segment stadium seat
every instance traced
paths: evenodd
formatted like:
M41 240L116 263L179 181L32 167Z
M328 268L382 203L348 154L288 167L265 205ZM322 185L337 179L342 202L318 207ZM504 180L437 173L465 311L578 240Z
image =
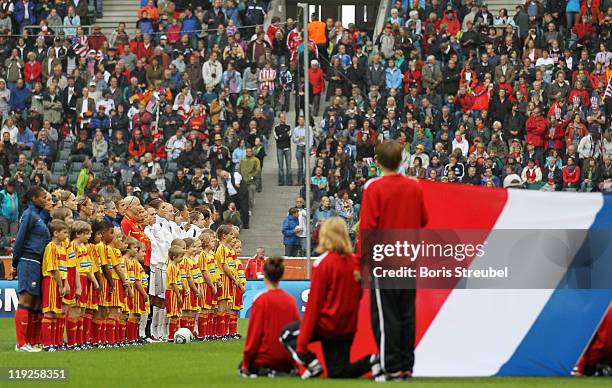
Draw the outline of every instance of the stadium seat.
M30 150L22 150L24 151L20 151L27 157L27 159L31 160L32 158L32 151Z
M59 174L53 173L52 172L50 181L51 185L57 185L59 180L59 177L63 174Z
M62 174L66 172L66 163L64 162L56 162L52 164L52 167L51 172L54 174Z
M72 162L70 166L70 171L72 172L76 172L78 173L82 168L83 163L79 162Z
M164 176L168 184L174 179L174 173L170 172L168 172L164 174Z
M78 178L79 173L77 172L78 173L71 172L68 177L68 180L71 185L76 185Z
M104 164L103 163L95 162L93 164L93 168L92 168L95 173L101 172L104 168Z
M70 158L71 150L69 149L62 149L59 153L59 161L65 162Z

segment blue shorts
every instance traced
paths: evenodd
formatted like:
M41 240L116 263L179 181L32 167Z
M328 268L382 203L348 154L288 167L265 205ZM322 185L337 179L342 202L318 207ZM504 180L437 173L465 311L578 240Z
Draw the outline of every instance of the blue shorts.
M17 270L18 282L17 293L27 292L29 294L37 296L41 296L41 284L42 280L41 271L41 263L22 258L18 263Z

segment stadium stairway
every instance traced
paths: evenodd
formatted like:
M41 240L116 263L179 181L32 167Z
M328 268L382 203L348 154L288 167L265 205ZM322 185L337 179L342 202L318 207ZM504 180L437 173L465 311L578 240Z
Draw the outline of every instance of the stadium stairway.
M256 194L255 205L251 218L250 229L245 229L240 232L240 238L243 244L242 256L254 256L257 246L264 246L267 255L284 255L284 246L282 242L282 224L287 214L289 208L295 205L295 201L299 194L300 186L278 186L278 170L275 140L271 139L262 171L263 191ZM292 154L292 169L294 182L297 177L297 163L294 148ZM288 112L287 121L290 125L294 123L294 112Z
M96 20L96 24L100 25L104 34L109 38L111 33L116 29L119 22L125 22L127 34L133 34L135 30L137 20L138 20L137 14L140 8L140 2L132 0L104 0L103 18L99 18Z

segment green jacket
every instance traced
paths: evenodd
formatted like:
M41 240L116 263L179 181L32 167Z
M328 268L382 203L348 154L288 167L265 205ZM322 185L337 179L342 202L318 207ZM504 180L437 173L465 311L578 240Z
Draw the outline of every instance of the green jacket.
M77 181L77 195L84 195L88 185L89 181L89 177L90 173L89 172L86 168L82 168L79 174Z
M259 159L254 156L246 157L242 158L240 162L238 167L238 171L242 176L246 184L254 184L254 178L260 176L261 172L261 167Z

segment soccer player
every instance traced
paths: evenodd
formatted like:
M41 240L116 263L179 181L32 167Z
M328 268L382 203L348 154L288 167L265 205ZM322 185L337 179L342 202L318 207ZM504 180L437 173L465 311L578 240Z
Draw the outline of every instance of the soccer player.
M217 237L220 242L215 254L215 257L220 270L221 290L218 297L218 301L219 309L217 330L216 335L222 339L227 339L228 326L230 317L230 312L232 299L232 289L234 285L239 285L238 281L229 265L235 253L232 247L235 238L233 226L225 225L221 225L217 230Z
M151 329L151 335L153 340L163 340L167 335L167 321L164 298L166 289L165 281L166 277L167 258L167 254L173 239L178 237L177 232L179 228L174 222L174 210L172 205L157 199L150 202L150 206L157 210L157 214L154 223L145 228L145 232L150 239L152 248L151 255L151 268L149 288L150 301L153 306Z
M193 275L191 271L191 261L190 257L194 239L190 238L184 238L185 246L185 254L180 263L180 267L183 287L183 297L182 314L179 323L179 328L188 328L193 334L193 330L191 327L191 319L194 318L192 312L192 305L195 301L195 295L197 295L197 289L194 282Z
M323 369L315 354L307 350L310 342L321 341L327 371L330 378L355 378L371 371L373 375L379 375L378 355L372 354L350 364L350 350L357 327L357 318L362 291L361 286L355 277L353 270L356 258L353 253L346 223L339 217L335 216L326 220L320 229L318 250L321 254L314 263L307 307L302 320L291 323L282 330L280 339L294 359L306 368L301 378L316 377L322 373Z
M166 293L165 297L166 309L166 313L169 318L169 333L168 342L173 342L175 333L178 328L179 320L183 303L183 293L182 288L183 286L181 277L180 262L182 260L185 253L185 248L177 244L169 248L168 257L169 260L166 273L167 278L166 281Z
M92 228L92 232L88 243L86 244L91 261L90 271L97 282L97 286L93 281L88 281L88 294L84 318L83 331L84 340L88 348L92 348L93 344L97 343L97 335L98 325L94 325L94 319L98 316L99 302L99 289L100 285L103 280L103 275L101 271L101 259L95 244L99 241L101 235L94 233ZM94 221L94 225L99 222Z
M110 326L109 316L111 304L111 296L113 293L113 279L112 274L113 268L110 259L110 250L113 249L110 245L114 239L114 228L113 224L107 221L103 221L94 225L94 235L100 235L99 240L96 246L100 260L101 271L102 273L99 292L99 307L93 323L94 327L97 323L97 339L94 340L99 348L103 348L108 346L110 331L106 329Z
M289 354L285 352L281 344L278 340L278 334L284 326L299 319L297 304L294 298L278 286L284 272L284 260L280 257L270 257L263 266L264 280L267 290L256 297L252 304L246 340L243 352L243 358L239 372L244 378L253 375L266 375L292 372L296 365Z
M214 310L217 303L216 299L218 280L218 274L214 252L216 248L216 236L214 231L207 229L199 236L202 243L202 251L199 258L199 265L206 283L205 287L203 309L198 322L198 334L206 340L210 340L214 334Z
M76 257L76 268L78 276L75 282L79 282L82 292L70 310L67 325L67 336L69 349L79 350L82 348L86 348L83 335L84 327L84 312L88 305L88 300L89 282L93 282L96 289L98 288L97 281L91 270L92 262L89 254L88 243L91 236L91 227L87 222L78 220L73 223L71 227L71 232L72 244Z
M126 295L131 298L132 288L131 290L126 267L124 254L128 246L125 242L123 236L120 232L115 231L114 237L110 246L108 259L113 269L111 273L112 283L109 317L107 329L107 335L109 343L111 347L120 347L125 331L125 323L123 316L126 303Z
M395 141L385 141L376 148L376 160L383 173L382 177L371 179L365 184L362 196L360 219L359 242L363 241L364 232L377 230L416 230L425 226L427 219L422 190L417 180L398 175L397 171L402 160L403 145ZM379 289L378 278L373 277L370 302L371 308L371 323L380 354L382 374L375 378L380 381L411 378L414 362L415 310L416 289L405 289L407 285L398 283L393 289ZM363 256L359 246L358 251Z
M62 315L62 297L68 292L69 288L66 278L65 257L65 252L61 243L68 238L69 226L64 222L60 220L52 220L49 226L49 230L53 239L47 245L43 256L42 269L43 282L42 283L42 310L44 315L42 323L41 334L45 351L56 351L56 331L59 330L58 316ZM63 254L64 260L61 259Z
M59 259L65 269L66 281L68 285L67 293L62 298L62 313L57 315L57 319L58 327L56 331L55 345L56 349L61 350L65 349L66 345L64 341L64 333L69 316L70 308L75 304L78 297L80 297L81 291L80 281L76 281L77 276L76 265L76 255L68 235L66 239L61 242L61 246L59 250L60 255ZM66 207L61 207L53 210L51 213L52 220L57 220L64 221L70 227L74 222L72 214L72 210Z
M232 314L230 318L229 332L229 336L235 339L240 339L241 337L237 330L237 324L240 312L244 307L243 302L243 297L246 287L246 280L243 263L238 258L242 251L242 242L237 238L235 238L234 243L235 254L233 258L234 264L232 268L235 272L235 275L238 279L238 285L233 286L232 305Z
M192 275L197 291L191 306L191 310L193 317L191 324L193 328L192 333L195 333L196 324L199 320L198 318L203 307L204 295L204 280L202 272L200 268L200 262L199 258L202 251L202 246L200 238L195 238L191 248L191 263L190 261ZM198 330L198 338L202 337Z
M16 351L35 352L40 352L41 349L31 346L37 344L42 320L41 301L41 266L44 250L51 237L46 224L48 220L48 212L52 207L51 195L40 187L34 186L29 188L26 194L29 203L20 220L20 224L13 248L13 267L18 276L18 285L19 303L14 317L16 334Z
M140 337L140 343L146 343L146 320L143 321L142 317L146 316L150 310L150 304L147 292L149 282L149 276L146 272L143 264L145 260L147 252L147 249L145 244L140 243L137 256L137 264L135 273L136 281L136 288L139 292L135 301L135 305L137 306L138 312L141 316L138 334ZM140 280L141 288L137 287ZM145 293L143 296L143 290Z

